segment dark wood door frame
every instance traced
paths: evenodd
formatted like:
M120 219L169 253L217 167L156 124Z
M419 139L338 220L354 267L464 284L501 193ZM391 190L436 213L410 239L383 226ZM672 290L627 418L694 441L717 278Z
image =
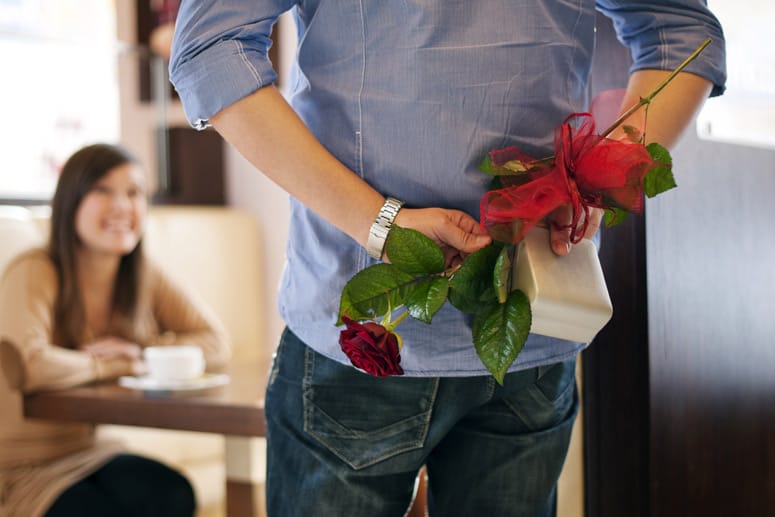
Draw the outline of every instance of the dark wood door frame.
M629 217L622 225L603 229L600 255L614 309L613 318L583 353L584 374L582 378L584 441L585 491L585 507L587 517L646 517L650 516L649 499L649 379L647 294L646 275L646 232L644 216ZM617 41L610 20L598 14L597 42L590 87L591 97L602 91L626 87L630 62L629 52Z

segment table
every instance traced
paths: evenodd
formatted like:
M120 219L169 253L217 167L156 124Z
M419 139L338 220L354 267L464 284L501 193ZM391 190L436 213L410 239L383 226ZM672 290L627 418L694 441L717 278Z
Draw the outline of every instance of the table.
M122 388L114 382L97 384L50 392L32 394L24 397L24 413L26 417L75 422L137 426L221 434L225 436L226 479L226 503L228 516L252 516L257 513L253 486L240 472L244 468L239 462L250 455L250 437L264 437L266 429L263 403L269 366L258 361L232 365L227 372L231 378L229 384L196 392L163 395Z

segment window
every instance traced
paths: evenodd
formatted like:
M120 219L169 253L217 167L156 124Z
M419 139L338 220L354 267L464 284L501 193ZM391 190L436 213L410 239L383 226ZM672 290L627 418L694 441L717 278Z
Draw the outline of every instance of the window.
M770 0L745 0L741 2L713 2L708 5L723 25L726 40L728 79L726 92L721 96L707 101L697 119L697 133L702 138L721 142L775 149L775 47L767 41L775 15L775 4Z
M3 164L0 168L0 199L31 202L47 200L51 197L63 161L79 147L97 141L118 142L120 138L120 107L117 66L122 47L117 43L115 4L112 0L0 0L0 60L3 70L3 79L0 83L0 97L2 104L2 121L0 128Z

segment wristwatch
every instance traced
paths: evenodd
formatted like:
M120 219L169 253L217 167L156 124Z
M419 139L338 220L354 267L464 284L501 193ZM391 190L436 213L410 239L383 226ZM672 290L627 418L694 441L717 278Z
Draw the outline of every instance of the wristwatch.
M397 199L389 196L385 201L370 229L366 247L368 254L375 259L381 260L386 240L393 223L403 203Z

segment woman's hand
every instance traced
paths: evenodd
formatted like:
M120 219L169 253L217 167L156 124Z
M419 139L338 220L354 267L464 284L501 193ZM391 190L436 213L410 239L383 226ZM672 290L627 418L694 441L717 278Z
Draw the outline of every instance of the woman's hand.
M81 346L80 350L90 353L96 357L105 358L114 358L121 357L132 360L142 358L142 350L140 346L136 344L114 336L106 336Z
M113 336L105 336L91 342L81 345L79 349L92 355L97 358L107 360L124 360L129 362L132 375L141 375L147 372L147 368L142 359L142 347L135 343Z
M394 223L404 228L410 228L421 232L439 245L444 253L446 265L450 267L457 265L469 254L482 248L491 243L491 239L487 232L480 227L479 222L464 212L458 210L437 208L416 209L404 208L399 211Z

